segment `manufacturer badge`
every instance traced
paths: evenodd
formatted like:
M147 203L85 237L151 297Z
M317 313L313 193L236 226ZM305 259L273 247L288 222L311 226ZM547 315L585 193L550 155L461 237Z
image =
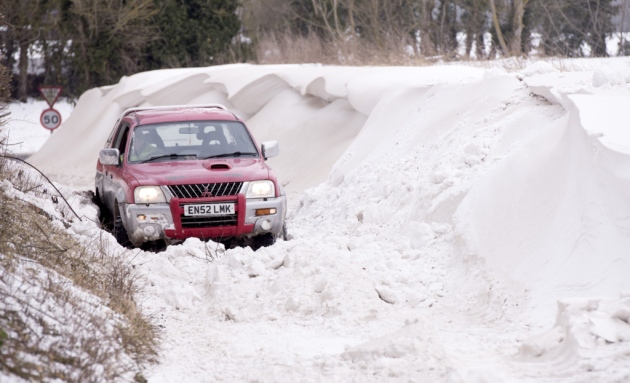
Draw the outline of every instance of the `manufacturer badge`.
M212 193L210 192L209 191L207 186L204 186L204 190L201 194L201 198L208 198L213 197Z

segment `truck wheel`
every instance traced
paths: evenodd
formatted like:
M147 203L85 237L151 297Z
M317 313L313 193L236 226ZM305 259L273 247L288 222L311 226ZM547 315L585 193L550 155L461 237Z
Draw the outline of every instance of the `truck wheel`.
M280 237L285 241L289 240L288 239L288 233L286 225L286 221L283 225L282 230L279 236Z
M120 212L118 203L116 202L114 206L114 211L112 212L113 216L113 224L112 233L120 245L126 247L133 247L129 239L128 234L123 224Z
M101 227L106 229L110 231L112 230L111 220L104 204L102 203L98 189L97 189L92 202L96 205L99 210L99 220Z
M255 251L262 247L266 247L270 246L274 244L276 240L276 236L275 236L270 233L266 233L268 234L263 234L255 236L252 240L252 249Z

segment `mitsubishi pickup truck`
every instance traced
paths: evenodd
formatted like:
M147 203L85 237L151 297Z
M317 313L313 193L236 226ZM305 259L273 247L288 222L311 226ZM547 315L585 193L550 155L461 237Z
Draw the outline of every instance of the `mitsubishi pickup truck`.
M280 153L277 141L265 141L259 146L242 120L222 105L211 105L140 107L127 109L116 123L103 148L99 153L95 178L95 199L101 210L101 217L121 244L136 247L161 241L167 245L179 242L191 237L257 248L271 245L279 238L286 237L286 194L265 160Z

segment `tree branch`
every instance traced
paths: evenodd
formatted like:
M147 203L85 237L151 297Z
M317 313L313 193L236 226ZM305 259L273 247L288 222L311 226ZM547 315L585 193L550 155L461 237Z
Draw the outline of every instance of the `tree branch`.
M493 21L495 30L497 34L497 38L499 41L501 48L505 55L510 55L510 52L505 41L502 33L498 16L496 8L495 1L493 0L489 0L491 8L492 16Z
M21 162L36 170L39 174L47 180L52 187L56 190L59 195L65 202L69 208L79 220L79 221L83 221L82 220L79 216L74 210L66 199L63 195L56 187L49 178L38 169L36 167L24 160L16 157L4 155L0 155L0 158L4 158L13 160Z

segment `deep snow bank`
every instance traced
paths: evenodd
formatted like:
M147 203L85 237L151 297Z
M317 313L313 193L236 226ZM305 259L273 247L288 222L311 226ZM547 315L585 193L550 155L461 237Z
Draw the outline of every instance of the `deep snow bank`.
M393 71L387 68L338 68L313 65L280 65L274 66L229 65L205 68L160 70L123 77L118 84L90 90L81 96L72 114L38 152L29 160L62 182L90 187L99 151L121 112L130 107L180 104L222 103L243 117L248 123L259 141L274 139L280 142L284 160L272 160L272 164L289 190L299 191L323 181L336 160L356 135L379 100L402 86L469 81L479 78L483 70L463 67L435 68L398 68Z
M587 131L582 123L588 109L578 109L586 103L598 103L597 96L569 96L567 114L555 123L538 127L539 133L521 147L516 148L470 190L457 211L458 228L467 245L465 251L487 260L488 264L499 269L532 288L533 305L554 305L557 299L564 296L609 295L630 288L626 276L630 274L630 199L630 179L627 172L630 157L618 152L613 152ZM615 147L628 144L616 139Z
M252 370L271 380L290 380L311 372L330 379L403 380L409 377L430 381L506 381L546 375L547 379L622 379L630 373L623 357L628 351L627 298L617 298L620 292L630 288L626 270L628 259L627 203L620 196L625 189L621 163L611 157L625 155L605 149L596 136L588 135L583 120L588 112L571 101L563 106L540 97L516 76L490 71L477 81L455 84L424 84L393 89L375 107L334 167L327 182L304 192L290 218L293 240L253 253L247 249L231 250L205 268L185 255L189 252L202 259L210 250L196 240L168 250L166 256L146 263L157 290L149 304L152 310L164 309L164 316L182 319L191 315L232 323L229 339L210 332L235 361L206 369L223 368L229 378L253 378ZM249 347L228 348L225 344L243 342L253 337L258 362L250 370L239 371L238 361L253 357ZM307 328L301 341L275 349L269 345L284 339L273 324L285 329L287 336L295 337L296 325ZM179 356L171 358L167 368L155 372L156 379L168 381L174 368L192 363ZM560 306L555 325L556 302L570 296L585 297ZM166 344L176 348L181 342L177 330ZM610 296L610 303L590 303L592 296ZM584 325L588 318L599 318L596 326ZM615 345L606 349L607 339L615 339ZM609 351L616 355L613 361L605 361ZM175 286L167 286L170 280L182 281ZM550 81L548 87L563 96Z

